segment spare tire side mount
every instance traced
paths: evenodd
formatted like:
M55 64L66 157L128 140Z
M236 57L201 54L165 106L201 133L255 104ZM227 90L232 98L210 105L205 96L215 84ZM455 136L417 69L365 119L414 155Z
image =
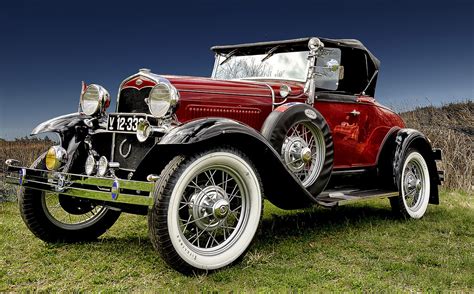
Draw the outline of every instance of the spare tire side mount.
M328 183L332 172L334 155L333 141L331 131L324 117L315 109L309 105L302 103L287 103L276 108L267 118L262 127L261 133L270 143L279 154L289 170L298 178L303 186L315 197L323 191Z

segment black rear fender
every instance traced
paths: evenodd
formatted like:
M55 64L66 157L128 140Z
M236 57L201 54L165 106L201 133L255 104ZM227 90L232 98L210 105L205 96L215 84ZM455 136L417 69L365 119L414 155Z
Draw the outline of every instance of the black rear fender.
M429 169L431 182L430 189L430 198L429 203L434 204L439 204L438 185L442 183L438 173L435 160L441 160L440 154L440 150L433 150L430 142L426 136L417 130L411 129L400 129L397 133L394 144L395 145L393 161L393 167L394 183L398 186L399 181L398 177L401 173L401 168L403 168L403 163L402 161L408 149L415 148L422 154L426 161Z
M192 121L174 129L164 136L146 155L138 167L134 175L134 179L145 179L148 174L159 174L165 165L175 156L179 154L188 154L218 146L229 146L239 149L247 155L256 167L262 179L265 195L270 202L283 209L291 209L308 207L314 203L314 199L280 160L279 156L262 135L250 127L232 120L220 118L206 118Z

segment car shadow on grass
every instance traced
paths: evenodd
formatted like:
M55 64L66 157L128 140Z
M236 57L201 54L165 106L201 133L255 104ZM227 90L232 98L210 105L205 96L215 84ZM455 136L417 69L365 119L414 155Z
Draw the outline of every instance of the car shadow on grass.
M299 236L307 233L328 232L336 233L349 227L353 229L364 228L368 225L384 225L389 222L395 222L400 221L392 212L389 207L381 207L359 204L356 206L344 206L331 209L319 208L313 208L297 211L299 212L284 214L275 214L273 213L262 220L261 231L263 235L269 234L280 237L291 236Z

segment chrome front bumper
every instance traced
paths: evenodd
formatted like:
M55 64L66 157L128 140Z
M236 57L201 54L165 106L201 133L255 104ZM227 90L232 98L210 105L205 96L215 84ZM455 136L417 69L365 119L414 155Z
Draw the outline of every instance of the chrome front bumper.
M4 182L10 184L19 185L26 188L67 195L73 197L89 199L101 202L111 203L118 203L145 206L151 207L153 204L153 191L155 183L153 182L136 181L114 178L109 178L89 176L28 168L13 165L7 163L7 168L4 173Z

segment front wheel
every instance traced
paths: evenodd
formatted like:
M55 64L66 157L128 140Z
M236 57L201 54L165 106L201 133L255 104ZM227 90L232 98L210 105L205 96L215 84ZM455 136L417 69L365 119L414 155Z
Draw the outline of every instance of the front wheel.
M116 221L120 215L120 212L111 210L106 207L94 204L86 200L79 199L55 193L48 193L38 190L26 188L21 188L19 195L19 200L20 212L23 220L32 233L43 241L50 242L74 242L87 241L95 239L107 231ZM45 153L34 162L31 167L38 169L46 169L45 162Z
M406 218L421 219L425 213L429 202L430 192L430 175L426 161L422 154L415 149L408 149L404 158L402 168L397 176L399 189L399 196L391 198L390 199L391 206L396 215Z
M155 203L148 216L150 238L154 246L169 265L182 273L188 273L219 269L236 261L244 255L257 231L262 213L262 188L258 174L246 156L240 151L230 148L222 148L196 154L187 158L179 156L174 158L163 171L154 193Z

